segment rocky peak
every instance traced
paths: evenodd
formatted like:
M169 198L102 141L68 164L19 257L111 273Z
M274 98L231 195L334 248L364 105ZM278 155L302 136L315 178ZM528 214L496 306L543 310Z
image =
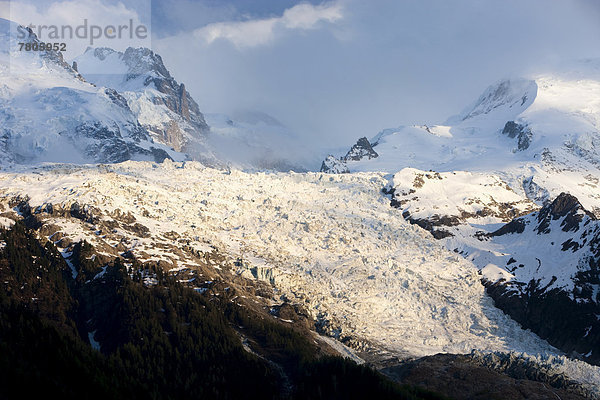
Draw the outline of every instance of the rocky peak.
M349 169L344 161L338 159L332 155L328 155L326 159L322 163L320 172L331 173L349 173Z
M539 224L536 230L539 233L550 233L550 224L552 220L563 219L561 226L562 230L566 232L578 230L584 217L587 216L593 220L596 220L595 216L583 208L583 207L576 197L563 192L551 203L545 206L539 211L537 219Z
M369 159L376 158L380 155L373 150L373 147L366 137L361 137L351 148L344 157L338 159L332 155L328 155L326 159L322 163L321 172L332 173L350 173L349 169L347 165L347 161L359 161L365 158Z
M145 87L153 84L158 91L166 95L159 98L153 98L154 104L163 104L169 109L180 116L186 121L189 122L196 131L201 134L208 131L208 127L198 105L187 91L183 83L179 84L170 74L159 55L146 48L139 48L135 49L130 47L123 54L122 59L128 67L128 80L141 75L147 76L144 82Z
M129 47L124 51L122 58L123 62L129 67L129 74L135 75L150 74L167 79L171 79L171 75L165 66L160 55L147 48L135 48Z
M198 106L183 83L178 83L171 75L160 56L147 48L130 48L121 53L107 48L88 49L77 61L79 70L96 84L116 89L125 99L143 127L148 130L153 138L159 142L185 153L196 159L201 156L196 153L205 151L205 135L209 132L209 128ZM103 72L106 68L116 69L112 75ZM163 113L163 118L155 118L155 113ZM154 110L148 113L143 110Z
M359 161L366 157L369 159L376 158L379 156L373 149L369 141L366 137L361 137L357 142L348 152L342 159L344 161Z

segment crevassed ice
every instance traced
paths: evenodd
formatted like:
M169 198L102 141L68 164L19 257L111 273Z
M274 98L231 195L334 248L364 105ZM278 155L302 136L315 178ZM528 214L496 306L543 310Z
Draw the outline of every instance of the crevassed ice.
M529 331L525 330L495 307L482 286L476 269L472 263L445 249L426 232L408 224L379 192L388 180L380 173L330 175L314 173L301 174L224 172L206 168L197 163L152 165L148 163L125 162L121 164L97 167L75 167L67 173L55 173L51 170L0 174L0 194L28 193L33 206L47 202L56 203L77 201L111 211L115 209L131 213L155 235L175 231L189 238L201 238L246 260L259 261L277 287L288 295L305 302L314 314L325 313L341 326L344 333L368 341L394 354L420 356L441 352L466 353L474 349L525 352L536 355L560 354L557 350ZM593 367L592 377L600 376Z

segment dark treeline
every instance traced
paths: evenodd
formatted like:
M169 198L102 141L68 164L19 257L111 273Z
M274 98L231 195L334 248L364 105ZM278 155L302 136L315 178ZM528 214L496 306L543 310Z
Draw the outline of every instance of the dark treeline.
M77 276L74 280L70 268L52 243L42 245L30 228L19 222L12 229L0 231L0 240L6 244L0 253L0 399L47 397L90 399L252 399L364 399L433 399L439 397L421 390L397 385L373 370L339 357L320 356L314 344L294 329L218 296L201 295L181 285L156 267L142 265L132 259L134 273L130 274L122 260L117 259L103 265L93 256L93 247L84 243L76 245L73 257ZM143 285L140 271L145 268L159 283L150 288ZM253 346L262 356L253 354L243 349L241 333L252 340ZM92 330L102 349L96 351L89 345L88 334ZM106 267L101 279L93 279L102 267Z

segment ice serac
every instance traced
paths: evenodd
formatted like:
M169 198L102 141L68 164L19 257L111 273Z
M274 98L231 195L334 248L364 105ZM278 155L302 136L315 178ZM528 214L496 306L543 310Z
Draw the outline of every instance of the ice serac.
M178 83L171 75L160 56L148 48L133 48L129 47L122 53L109 48L88 48L85 53L76 59L79 72L88 80L97 85L113 88L123 95L132 111L143 127L148 130L155 140L202 161L216 160L205 142L209 128L198 105L189 93L183 83Z
M122 96L114 90L96 87L86 81L70 66L64 61L61 53L52 51L19 51L18 42L25 42L35 44L39 43L38 38L29 30L9 21L1 19L0 24L0 35L3 45L0 51L0 156L3 163L71 162L79 163L90 162L119 162L131 159L161 161L166 158L183 159L183 155L174 152L164 145L156 144L140 124ZM20 32L26 32L25 39L18 36Z

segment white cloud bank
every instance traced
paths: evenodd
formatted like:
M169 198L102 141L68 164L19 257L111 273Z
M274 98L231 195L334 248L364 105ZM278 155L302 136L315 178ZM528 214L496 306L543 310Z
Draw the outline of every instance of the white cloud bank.
M334 23L343 18L342 5L335 3L314 6L305 2L285 10L282 16L270 18L235 22L220 22L207 25L194 31L194 36L210 44L220 39L227 40L239 48L260 46L272 42L276 37L277 30L309 30L317 28L320 22Z

